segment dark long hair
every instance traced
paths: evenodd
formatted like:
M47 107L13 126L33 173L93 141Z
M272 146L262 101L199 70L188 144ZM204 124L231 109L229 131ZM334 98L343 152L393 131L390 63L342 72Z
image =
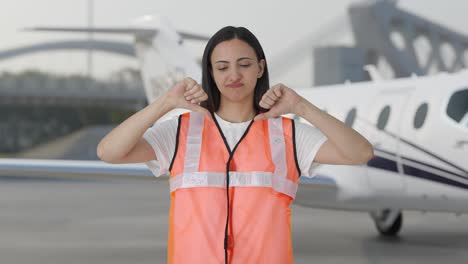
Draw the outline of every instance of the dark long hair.
M264 73L257 81L254 92L254 100L253 104L256 112L266 111L258 105L263 95L269 88L269 77L265 54L257 38L248 29L241 27L226 26L213 35L208 42L205 48L202 60L202 87L208 96L208 100L201 103L201 106L206 108L211 112L215 112L219 109L220 103L220 93L211 73L212 72L211 55L215 47L221 42L231 40L235 38L243 41L253 48L256 54L258 62L263 59L265 60Z

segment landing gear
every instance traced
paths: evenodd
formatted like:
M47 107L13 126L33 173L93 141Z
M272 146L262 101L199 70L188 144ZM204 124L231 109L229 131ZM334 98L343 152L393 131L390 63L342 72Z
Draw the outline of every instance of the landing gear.
M384 209L379 211L372 211L370 214L374 221L376 227L380 234L385 237L395 237L401 229L403 220L402 212L400 210L390 209Z

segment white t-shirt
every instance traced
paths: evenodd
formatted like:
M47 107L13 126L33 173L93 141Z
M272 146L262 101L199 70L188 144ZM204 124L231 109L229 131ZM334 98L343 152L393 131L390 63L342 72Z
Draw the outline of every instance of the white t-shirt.
M157 122L142 135L153 148L160 165L156 165L155 161L150 161L145 163L155 176L158 177L167 173L173 156L174 155L178 122L178 117L164 121ZM297 157L302 176L313 177L314 171L318 164L314 162L314 158L321 145L328 139L318 128L296 121L295 123L295 133ZM224 120L215 113L215 116L230 148L233 149L249 125L250 121L239 123L232 123Z

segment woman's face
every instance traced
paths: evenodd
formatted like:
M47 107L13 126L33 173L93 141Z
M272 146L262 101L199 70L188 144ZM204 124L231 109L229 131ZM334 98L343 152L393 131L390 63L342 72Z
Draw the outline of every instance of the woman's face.
M243 41L235 38L231 40L219 43L214 49L211 55L212 75L221 95L221 105L225 101L240 103L245 103L253 106L254 91L258 78L262 77L265 61L262 59L259 63L253 48Z

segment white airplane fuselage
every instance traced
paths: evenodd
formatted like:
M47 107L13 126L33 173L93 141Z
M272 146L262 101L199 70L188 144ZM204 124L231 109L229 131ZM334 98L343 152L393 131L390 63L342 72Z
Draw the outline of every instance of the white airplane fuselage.
M451 97L456 91L466 90L464 100L466 100L468 70L454 74L440 74L433 76L401 79L389 81L367 82L319 87L311 89L298 89L297 92L322 109L344 122L351 109L355 108L355 119L352 127L364 136L373 144L375 157L364 166L332 165L320 164L316 170L316 177L311 179L302 177L296 203L304 206L369 211L385 208L430 211L468 212L468 124L458 123L447 114L447 108ZM468 108L468 101L462 101L461 107ZM425 111L425 118L420 118ZM419 119L415 117L418 112Z

